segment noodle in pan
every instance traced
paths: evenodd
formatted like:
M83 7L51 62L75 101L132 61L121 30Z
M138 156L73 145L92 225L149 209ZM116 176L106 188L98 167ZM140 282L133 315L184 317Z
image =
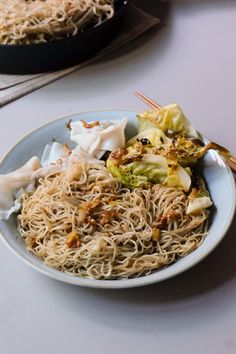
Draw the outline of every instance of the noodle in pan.
M23 44L44 43L49 41L53 41L74 36L82 32L87 28L97 26L114 15L114 0L26 0L0 0L0 44Z

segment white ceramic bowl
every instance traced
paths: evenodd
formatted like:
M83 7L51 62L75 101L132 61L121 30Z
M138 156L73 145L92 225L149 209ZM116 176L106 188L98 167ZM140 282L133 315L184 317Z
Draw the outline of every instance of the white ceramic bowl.
M235 210L235 183L231 171L222 158L214 150L207 153L199 166L199 168L204 177L214 203L209 231L209 233L200 247L190 254L164 269L158 270L149 275L144 276L132 279L118 280L98 280L82 278L64 273L54 269L48 266L31 254L25 249L24 242L17 231L16 226L16 218L14 215L9 221L0 221L0 230L2 238L12 251L30 266L47 275L58 280L69 283L82 286L98 288L124 288L141 286L161 281L176 275L188 269L199 262L209 254L218 244L222 240L228 229L233 218ZM136 116L137 112L124 110L107 111L94 111L78 113L71 116L58 119L36 130L27 136L13 147L11 151L5 156L0 166L0 175L9 172L21 166L30 158L35 155L40 157L45 145L55 139L61 142L70 143L69 138L69 132L65 127L66 122L71 118L74 120L81 119L85 120L120 119L127 115L128 123L126 135L130 137L136 134Z

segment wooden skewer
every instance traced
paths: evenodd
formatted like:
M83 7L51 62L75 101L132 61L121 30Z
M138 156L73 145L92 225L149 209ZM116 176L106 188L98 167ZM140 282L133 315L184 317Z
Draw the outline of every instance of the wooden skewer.
M149 98L142 93L140 92L135 92L134 94L141 100L145 103L150 107L154 109L159 109L162 107L155 102L155 101L150 98Z
M204 155L205 152L210 149L218 150L220 154L224 156L228 165L229 165L233 172L236 173L236 157L235 157L225 148L214 142L210 142L200 150L198 156L199 158ZM140 92L135 92L136 97L137 97L153 109L160 109L161 107L158 103L153 100L142 93Z

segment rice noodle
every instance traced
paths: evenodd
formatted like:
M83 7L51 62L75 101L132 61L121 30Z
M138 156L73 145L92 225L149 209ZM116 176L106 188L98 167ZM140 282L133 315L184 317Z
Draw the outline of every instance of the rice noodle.
M199 246L207 233L207 223L208 213L205 209L197 215L186 215L188 201L183 189L158 185L154 185L147 189L138 188L131 191L121 186L109 173L105 166L93 164L75 163L65 172L52 175L40 180L37 189L32 193L24 195L22 199L22 208L18 218L20 232L24 238L28 249L48 265L65 272L80 276L98 279L119 279L144 275L168 265L187 255ZM72 231L77 233L80 242L75 247L68 247L67 238ZM89 209L85 207L97 200L95 207ZM108 217L104 224L102 217L107 213Z
M97 26L114 15L114 0L25 0L0 0L0 44L23 44L42 43L61 39L66 37L70 37L82 32L89 26L93 27Z

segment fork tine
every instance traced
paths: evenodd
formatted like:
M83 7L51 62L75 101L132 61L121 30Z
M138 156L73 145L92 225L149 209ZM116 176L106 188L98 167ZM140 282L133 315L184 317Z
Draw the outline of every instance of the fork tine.
M233 163L236 164L236 157L235 157L231 155L228 159L229 160Z
M154 109L159 109L162 107L153 100L142 93L140 92L135 92L134 94L141 100L145 103L150 107Z
M229 158L227 159L226 160L227 163L234 173L236 173L236 163L231 161Z
M224 147L214 142L211 142L212 145L212 149L218 150L222 155L226 157L230 157L231 155L229 151L230 150L228 150Z
M211 149L216 150L223 156L227 159L231 159L231 163L232 162L236 164L236 158L232 156L228 150L220 145L214 142L210 142L201 149L200 150L197 155L198 157L199 158L203 156L205 154L207 150Z

